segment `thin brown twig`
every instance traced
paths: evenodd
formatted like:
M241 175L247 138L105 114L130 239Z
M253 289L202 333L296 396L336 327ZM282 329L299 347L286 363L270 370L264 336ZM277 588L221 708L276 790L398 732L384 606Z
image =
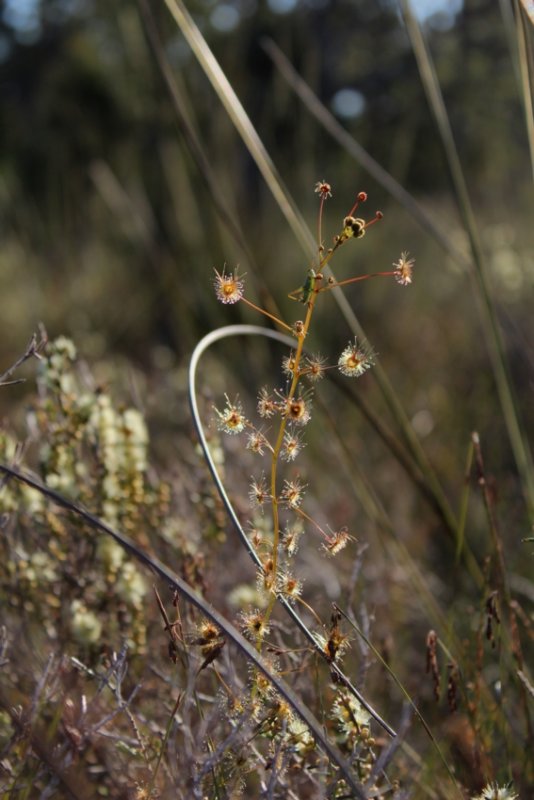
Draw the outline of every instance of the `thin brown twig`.
M18 379L10 381L7 380L23 363L33 357L41 360L41 352L48 342L48 338L45 329L41 326L39 330L39 336L34 332L30 340L24 353L6 370L0 374L0 386L11 385L22 383L26 379Z

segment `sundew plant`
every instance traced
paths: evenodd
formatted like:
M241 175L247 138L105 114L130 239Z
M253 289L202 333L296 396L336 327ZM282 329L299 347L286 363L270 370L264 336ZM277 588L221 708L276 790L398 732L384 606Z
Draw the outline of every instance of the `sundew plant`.
M257 401L257 423L249 418L239 397L232 399L226 394L224 406L214 409L217 427L228 436L243 436L243 446L264 462L250 481L251 530L249 536L258 568L257 583L264 607L242 613L240 624L244 635L253 642L259 652L265 649L273 611L277 598L292 606L300 604L314 615L318 628L313 634L314 643L328 663L337 667L349 645L349 637L340 630L341 613L334 611L330 625L323 625L302 595L303 583L294 569L294 558L300 543L310 537L319 538L322 554L328 558L335 557L356 539L346 525L335 530L321 523L306 510L306 494L313 490L300 477L287 474L287 467L298 461L305 446L305 432L312 418L314 390L329 370L337 370L348 379L361 377L374 365L375 354L369 342L355 338L346 345L333 363L320 353L309 353L305 346L321 296L333 289L380 277L393 279L402 287L411 285L414 262L404 251L389 270L362 274L339 280L325 274L325 270L342 246L351 246L384 216L378 210L370 220L356 215L367 198L365 191L359 193L353 206L343 219L340 231L334 238L331 246L325 246L322 233L324 206L332 193L330 184L321 180L315 187L319 202L317 229L317 261L306 273L302 286L290 292L289 297L298 303L303 317L289 323L259 307L245 296L245 281L238 269L215 271L214 285L218 301L227 305L242 302L264 315L295 340L295 346L283 358L281 366L282 380L278 385L259 387ZM355 731L367 731L371 717L358 698L352 697L344 688L334 702L334 717ZM366 779L373 759L360 759L359 779ZM252 688L252 696L259 701L264 694L257 682ZM262 524L254 524L259 512Z
M367 198L366 192L360 192L352 208L343 220L341 232L335 236L333 246L326 248L322 239L322 222L324 206L331 193L331 185L321 180L314 189L319 196L317 264L309 269L302 285L288 296L304 305L304 318L287 324L245 298L244 281L237 270L216 272L215 287L217 298L224 304L245 303L271 319L283 330L288 332L296 339L296 346L283 360L281 367L285 382L283 388L262 386L258 392L257 413L261 421L259 425L249 420L239 399L230 400L227 395L225 408L215 409L219 429L229 435L242 435L246 437L246 448L261 457L266 456L270 462L268 471L252 477L250 488L250 501L253 509L271 509L271 540L253 530L252 537L254 546L261 557L262 567L258 582L270 597L262 625L258 626L258 649L261 643L277 594L293 600L301 595L302 584L292 573L291 559L297 549L298 541L306 527L320 535L324 555L334 556L344 549L353 537L346 526L338 530L325 529L306 512L304 498L308 488L298 479L285 479L281 462L290 463L297 459L305 446L304 432L312 416L313 391L329 369L337 369L348 378L358 378L373 366L376 357L368 341L351 340L337 358L337 364L330 364L322 354L306 353L305 342L310 331L319 297L330 290L377 277L394 278L402 287L411 284L414 261L404 251L391 270L364 274L337 281L332 277L326 278L323 271L341 247L363 237L368 229L382 218L380 210L368 221L354 215ZM262 426L269 421L276 422L274 434L269 437ZM340 652L328 652L333 661Z

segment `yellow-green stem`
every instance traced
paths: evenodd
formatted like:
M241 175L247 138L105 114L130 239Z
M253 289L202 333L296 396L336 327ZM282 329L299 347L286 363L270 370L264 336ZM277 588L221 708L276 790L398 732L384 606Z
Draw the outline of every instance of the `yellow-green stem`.
M273 582L268 606L265 613L265 623L269 621L276 599L275 589L278 570L278 551L280 535L279 508L279 503L277 495L277 475L278 461L287 424L287 416L283 416L281 422L276 442L273 449L271 464L271 492L273 512L273 534L272 567ZM288 395L288 402L292 400L295 395L299 379L299 367L305 339L310 324L317 295L314 291L310 299L302 331L299 336L294 360L293 377Z
M276 601L276 583L278 571L278 552L280 536L279 504L277 490L278 461L287 424L287 416L284 416L281 421L276 442L273 448L271 463L270 485L272 501L273 540L272 547L272 585L270 589L270 596L264 619L265 627L268 623ZM320 291L319 282L323 279L318 275L307 306L307 311L301 332L298 336L298 341L293 363L293 376L287 399L291 401L295 395L300 377L299 368L305 340L309 329L317 297ZM326 254L320 262L319 271L329 262L338 246L339 241L331 251ZM257 650L261 651L263 636L259 635L256 645Z
M264 309L258 306L246 298L241 296L241 301L256 311L271 319L278 325L290 332L292 332L292 328L277 317Z

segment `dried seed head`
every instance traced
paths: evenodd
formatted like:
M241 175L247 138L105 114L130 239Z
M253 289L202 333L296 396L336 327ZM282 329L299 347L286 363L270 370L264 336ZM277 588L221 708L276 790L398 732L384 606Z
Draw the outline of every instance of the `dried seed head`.
M201 646L209 643L216 639L221 637L222 633L218 626L210 620L203 618L197 626L197 631L191 643L195 645L199 645Z
M203 670L219 656L226 642L221 630L210 620L203 619L199 624L197 628L197 632L191 640L191 644L199 646L204 660L199 670Z
M237 269L230 273L226 273L226 267L224 267L221 275L215 268L214 286L217 298L222 304L233 304L237 302L242 298L244 289L244 283L242 279L243 276L239 276Z
M260 591L264 591L271 592L275 583L274 566L273 559L269 556L262 561L262 569L257 572L257 586Z
M371 347L365 342L358 346L356 337L354 343L347 346L341 354L338 360L338 367L342 374L348 377L359 377L374 364L374 353Z
M251 528L248 534L251 543L256 551L264 544L264 539L261 532L255 527L251 527Z
M437 654L437 644L438 640L436 632L434 630L430 630L427 635L426 644L426 670L427 674L431 674L433 683L434 695L436 702L440 700L440 673Z
M332 613L330 630L328 637L325 641L323 649L329 662L332 663L346 651L350 645L348 636L342 633L339 625L341 617L340 611L336 610Z
M458 668L456 662L451 662L447 664L448 677L447 684L447 700L449 709L452 713L456 711L458 706L458 699L459 677Z

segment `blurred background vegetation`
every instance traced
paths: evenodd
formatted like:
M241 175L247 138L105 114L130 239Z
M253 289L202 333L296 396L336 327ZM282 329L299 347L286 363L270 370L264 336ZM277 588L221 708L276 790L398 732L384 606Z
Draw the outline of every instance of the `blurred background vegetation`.
M150 4L151 18L163 46L155 55L140 5L130 1L3 0L0 4L0 296L3 335L0 339L0 365L11 364L41 321L51 336L70 336L102 387L146 410L154 465L179 471L178 441L191 430L185 392L187 359L200 337L220 324L259 321L248 308L218 306L212 288L213 267L241 265L250 299L276 303L291 320L298 313L286 294L301 284L309 264L247 151L163 2ZM434 217L454 246L468 252L447 165L395 0L206 0L186 3L243 105L310 228L315 231L318 203L312 187L321 178L332 183L333 197L326 206L323 233L328 243L361 189L369 194L367 217L380 208L385 219L333 263L338 277L388 269L405 249L416 259L415 281L409 292L387 281L372 282L346 291L455 509L459 506L470 434L479 431L489 476L498 505L513 585L532 603L531 559L522 538L529 535L529 522L497 395L470 277L319 124L290 88L263 46L272 39L324 104L359 143ZM413 4L428 37L476 215L524 430L534 430L534 364L532 306L534 273L533 180L507 0L421 1ZM446 603L465 602L455 594L454 549L389 452L357 413L329 386L320 400L334 418L355 464L387 510L401 538L421 560L433 590ZM312 436L306 459L320 458L322 507L333 527L347 522L358 538L375 548L375 524L354 501L350 470L338 468L337 442L324 421ZM271 357L263 343L221 345L203 380L213 396L240 391L245 399L267 380L277 385L279 353ZM399 593L382 591L392 556L386 554L371 597L380 635L387 641L393 621L412 622L418 614L399 578ZM205 152L223 203L221 210L194 154L158 64L158 55L168 62L188 120ZM334 356L346 345L351 332L328 296L310 347ZM31 381L0 393L0 414L22 432L25 402L34 390ZM481 563L488 550L482 503L474 501L467 536ZM379 416L388 416L371 371L357 389ZM326 570L327 596L336 598L338 577ZM243 236L232 234L224 214L234 219ZM412 634L406 628L396 632L397 647Z
M250 157L164 4L151 3L154 22L190 123L204 149L227 211L243 231L241 243L230 233L188 145L135 2L3 1L0 7L1 296L4 331L0 344L0 363L11 363L40 321L51 335L68 334L92 365L102 362L102 380L112 379L120 362L154 388L163 382L169 419L185 420L172 388L198 338L221 323L256 320L248 309L217 307L211 285L213 267L238 264L248 275L248 296L273 297L286 314L295 314L286 293L300 284L308 264ZM368 192L370 211L380 207L386 220L355 248L337 259L342 275L387 269L403 249L416 258L417 279L408 296L386 281L346 291L408 413L445 480L458 490L470 431L478 429L499 482L509 484L516 516L522 520L514 472L468 274L332 139L297 98L262 47L267 38L273 40L345 128L431 213L455 247L466 245L445 160L396 3L277 0L187 4L312 230L318 208L312 185L324 177L334 186L323 229L328 242L361 188ZM491 0L421 1L413 5L426 29L480 229L509 360L527 430L533 429L531 292L534 280L531 183L524 113L506 23L508 5ZM327 299L320 339L312 344L326 352L343 346L350 332ZM23 386L0 397L4 414ZM371 379L363 390L378 406Z

